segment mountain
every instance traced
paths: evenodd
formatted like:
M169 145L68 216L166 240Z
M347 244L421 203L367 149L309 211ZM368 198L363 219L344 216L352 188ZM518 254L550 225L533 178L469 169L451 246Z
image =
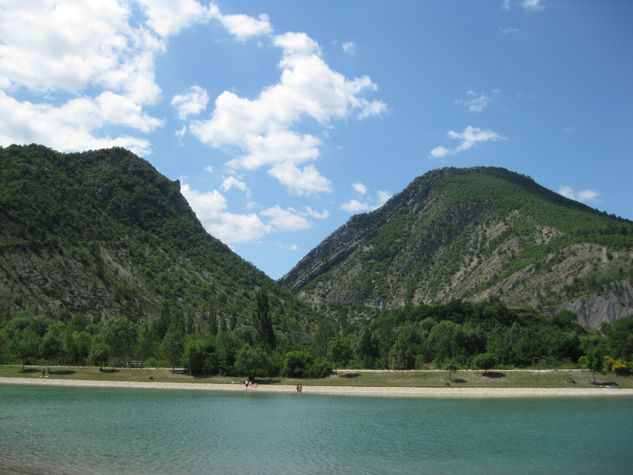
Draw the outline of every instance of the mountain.
M254 305L254 295L258 289L264 289L270 297L272 314L278 328L288 331L307 307L265 275L206 232L180 192L180 184L161 175L146 161L121 148L66 154L58 153L41 145L0 147L0 314L27 310L44 313L63 319L76 312L98 318L123 315L135 321L155 318L167 311L190 319L216 317L219 325L234 326L250 318Z
M468 169L446 168L432 171L416 179L405 189L376 211L354 216L302 259L280 282L306 302L333 312L354 308L356 315L375 316L382 310L426 303L446 303L454 299L476 301L497 298L510 305L530 305L551 313L564 309L574 310L581 325L596 327L633 312L633 223L595 210L559 195L535 183L531 178L499 168L477 167Z

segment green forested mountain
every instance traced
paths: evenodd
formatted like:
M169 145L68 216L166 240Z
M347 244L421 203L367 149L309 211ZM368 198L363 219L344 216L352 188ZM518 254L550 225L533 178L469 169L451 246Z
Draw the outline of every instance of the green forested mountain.
M564 308L574 311L582 325L595 327L633 312L633 223L595 210L545 189L529 178L500 168L477 167L469 169L448 168L432 171L416 179L403 191L374 212L355 216L316 247L280 281L304 300L336 313L375 315L383 310L421 304L446 303L454 299L481 301L496 297L510 305L527 304L552 314Z
M271 311L276 327L286 332L301 332L302 314L307 308L252 265L244 261L221 242L207 234L180 192L180 186L160 174L147 162L120 148L62 155L40 145L0 147L0 312L11 314L24 310L62 320L75 313L99 319L121 315L133 321L151 321L166 315L177 316L191 327L201 327L211 321L219 327L234 328L250 320L255 304L255 292L259 289L266 291L271 300Z

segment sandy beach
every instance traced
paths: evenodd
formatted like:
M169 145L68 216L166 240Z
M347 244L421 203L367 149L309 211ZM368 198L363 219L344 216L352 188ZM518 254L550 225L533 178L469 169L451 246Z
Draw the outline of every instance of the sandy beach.
M363 387L341 386L323 386L303 384L303 394L312 394L346 396L381 397L391 397L471 399L486 398L537 398L560 397L633 397L633 389L621 388L472 388L446 387ZM153 382L105 381L32 378L14 378L0 377L0 384L27 385L90 388L151 389L202 391L253 392L296 394L296 387L291 385L259 385L246 390L244 384L222 384Z

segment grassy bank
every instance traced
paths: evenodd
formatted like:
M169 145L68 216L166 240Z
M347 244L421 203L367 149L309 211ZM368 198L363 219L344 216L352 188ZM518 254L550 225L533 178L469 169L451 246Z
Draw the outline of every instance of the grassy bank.
M450 386L454 387L513 388L534 388L591 387L591 372L586 370L494 370L485 374L481 371L462 370L452 373ZM112 369L106 368L102 371L95 367L53 367L46 374L47 379L69 379L113 381L150 381L197 384L199 383L238 384L244 379L233 376L194 377L184 374L178 374L167 368L158 368L130 369L120 368ZM300 380L305 385L368 387L446 387L448 379L448 371L422 370L401 372L383 371L341 371L324 379ZM42 378L42 366L27 366L23 373L21 365L0 365L0 377L27 378ZM633 377L608 374L596 374L595 379L602 383L612 382L621 388L633 388ZM273 377L267 380L260 380L259 384L297 384L298 379Z

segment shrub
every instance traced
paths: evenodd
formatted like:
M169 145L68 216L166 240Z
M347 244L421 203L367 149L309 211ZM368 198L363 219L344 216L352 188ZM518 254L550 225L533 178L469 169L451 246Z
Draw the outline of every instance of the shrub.
M331 367L327 362L318 358L315 359L311 353L307 351L290 351L284 356L282 370L282 375L287 377L298 378L302 378L325 377L331 373Z
M630 371L628 365L618 360L614 362L611 368L611 371L616 374L622 376L629 375Z
M496 359L493 354L487 353L482 353L478 355L473 359L473 364L476 368L486 371L491 369L497 364Z

